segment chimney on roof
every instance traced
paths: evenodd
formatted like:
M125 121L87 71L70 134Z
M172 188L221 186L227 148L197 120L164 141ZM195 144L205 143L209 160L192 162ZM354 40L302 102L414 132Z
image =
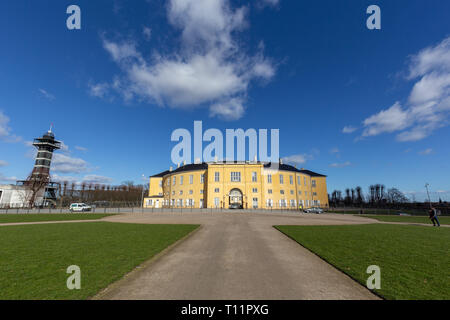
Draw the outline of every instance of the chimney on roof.
M178 163L177 166L178 169L180 167L180 163Z
M214 158L214 162L217 163L218 162L218 158L216 155Z
M303 168L301 168L301 170L306 170Z
M257 157L257 155L255 155L254 158L254 162L257 163L258 162Z
M174 167L170 166L169 171L173 171L173 168Z
M186 160L183 160L183 166L187 165L186 164Z
M279 164L283 164L283 159L281 157L279 160Z
M194 163L197 164L201 163L200 162L200 158L195 158L195 159Z

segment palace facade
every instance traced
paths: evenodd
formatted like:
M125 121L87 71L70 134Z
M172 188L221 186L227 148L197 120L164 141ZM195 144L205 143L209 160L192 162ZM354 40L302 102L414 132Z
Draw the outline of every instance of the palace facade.
M278 170L270 169L270 163L245 161L241 162L224 162L200 163L183 165L174 170L171 169L150 177L149 192L148 197L145 197L143 206L147 208L207 208L276 209L303 209L311 207L328 207L328 198L326 176L304 169L299 169L287 164L279 163Z

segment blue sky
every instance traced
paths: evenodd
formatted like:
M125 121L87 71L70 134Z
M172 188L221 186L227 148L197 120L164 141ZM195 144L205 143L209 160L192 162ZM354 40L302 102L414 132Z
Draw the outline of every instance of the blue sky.
M350 1L307 1L267 0L245 1L212 0L84 1L29 1L5 1L0 4L0 35L3 40L0 58L0 179L2 183L25 178L31 170L33 153L29 141L46 131L52 122L57 138L64 142L64 150L58 151L52 172L55 179L75 181L93 181L116 184L129 179L142 184L141 174L148 176L166 169L171 165L170 152L175 143L170 141L171 132L178 128L193 129L194 120L202 120L204 128L280 129L280 155L298 166L328 175L328 191L361 185L365 191L370 184L382 183L389 187L397 187L417 199L423 199L425 182L430 183L433 197L450 200L450 125L450 3L444 0ZM66 29L66 7L76 3L82 11L82 30ZM381 8L382 30L368 30L366 8L375 3Z

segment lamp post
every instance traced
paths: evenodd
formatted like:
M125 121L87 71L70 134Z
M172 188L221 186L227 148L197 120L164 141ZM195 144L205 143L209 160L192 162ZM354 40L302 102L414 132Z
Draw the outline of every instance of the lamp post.
M143 184L142 188L141 201L141 207L144 208L144 201L143 203L144 197L144 191L145 189ZM142 178L146 179L145 178L145 175L143 174L142 173Z
M431 201L428 186L429 188L429 184L427 183L426 182L425 186L427 193L428 198L430 207L431 209Z

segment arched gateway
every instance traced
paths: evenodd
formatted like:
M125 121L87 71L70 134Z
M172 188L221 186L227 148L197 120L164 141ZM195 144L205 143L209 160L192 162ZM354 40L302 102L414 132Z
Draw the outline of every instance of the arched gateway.
M234 188L236 189L232 189L229 194L229 207L232 208L243 209L243 195L240 189Z

